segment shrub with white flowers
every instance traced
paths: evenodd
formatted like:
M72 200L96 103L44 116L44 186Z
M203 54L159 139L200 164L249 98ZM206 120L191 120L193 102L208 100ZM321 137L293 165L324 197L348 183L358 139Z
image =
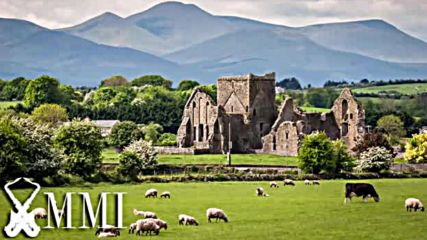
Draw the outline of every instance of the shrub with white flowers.
M144 169L151 169L157 166L157 151L152 147L151 143L141 140L132 142L128 147L127 146L124 150L120 155L119 159L120 165L118 169L119 173L123 175L123 176L127 176L136 181L138 176Z
M383 147L370 147L372 148L368 148L365 152L362 152L360 156L360 160L358 161L356 169L361 171L370 172L379 172L383 170L388 170L390 167L393 161L392 154L390 154L390 151Z

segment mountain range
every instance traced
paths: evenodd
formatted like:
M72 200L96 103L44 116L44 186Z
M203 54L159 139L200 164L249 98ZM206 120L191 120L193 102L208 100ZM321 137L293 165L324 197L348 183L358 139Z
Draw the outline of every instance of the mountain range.
M296 28L278 25L232 16L215 16L192 4L185 4L178 2L164 2L140 13L124 18L109 12L102 14L77 25L68 28L51 30L27 21L15 19L0 19L0 78L8 79L19 76L32 78L42 74L48 74L59 78L61 82L79 86L97 86L102 79L112 75L123 75L131 79L144 74L160 74L177 81L184 79L193 79L203 83L213 83L219 76L226 75L245 74L251 72L258 74L275 70L279 78L295 76L304 84L320 85L328 80L344 80L351 81L366 78L370 79L427 78L427 43L405 33L389 23L379 19L305 26Z

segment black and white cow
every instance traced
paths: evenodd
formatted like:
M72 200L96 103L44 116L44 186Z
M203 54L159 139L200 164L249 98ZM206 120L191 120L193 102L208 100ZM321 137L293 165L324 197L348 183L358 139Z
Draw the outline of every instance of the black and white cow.
M367 202L367 198L370 197L374 198L375 202L379 202L380 200L379 196L372 185L367 183L346 183L345 199L344 202L345 203L352 200L350 199L354 196L358 197L362 196L365 202Z

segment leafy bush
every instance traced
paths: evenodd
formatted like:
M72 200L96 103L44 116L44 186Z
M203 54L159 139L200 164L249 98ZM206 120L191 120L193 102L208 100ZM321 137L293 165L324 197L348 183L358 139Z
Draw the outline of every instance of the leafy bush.
M43 104L33 110L32 114L32 118L36 121L40 123L47 123L51 124L56 125L61 122L64 122L68 120L68 116L65 108L64 108L57 104Z
M75 120L66 125L63 125L58 131L54 137L54 145L64 154L65 164L65 170L70 173L78 175L88 180L94 172L100 168L101 162L101 155L103 139L99 128L98 128L90 122L80 121Z
M157 145L162 146L176 146L177 144L177 138L176 134L168 133L163 133L160 137L158 141Z
M118 169L119 173L125 176L129 176L132 180L137 180L138 175L145 169L153 169L157 164L157 151L152 147L151 143L140 140L134 142L130 145L124 149L124 150L120 155L119 160L120 164Z
M308 173L312 173L317 174L321 171L332 172L335 170L335 163L333 160L333 147L332 143L325 133L321 132L322 133L315 133L308 135L306 135L302 141L299 151L298 157L299 159L299 165L302 170Z
M371 147L360 155L360 159L357 164L356 169L367 172L375 172L377 173L383 170L387 170L391 168L390 167L393 161L392 155L388 150L383 147Z
M410 163L426 163L427 161L427 133L415 135L410 139L409 139L405 147L406 149L404 159Z
M111 131L110 137L111 143L112 144L116 147L120 148L121 149L127 146L133 142L134 141L141 139L143 139L144 135L141 128L138 125L131 121L122 121L124 122L119 122L114 125Z
M321 132L322 133L315 133L305 136L299 149L299 165L302 170L307 173L320 174L318 173L334 174L339 173L342 171L351 171L354 160L348 152L345 144L341 141L332 141L327 137L325 133Z

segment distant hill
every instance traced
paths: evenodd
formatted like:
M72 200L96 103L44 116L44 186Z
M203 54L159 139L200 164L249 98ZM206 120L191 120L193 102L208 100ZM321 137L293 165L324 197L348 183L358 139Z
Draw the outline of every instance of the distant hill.
M392 25L382 20L370 20L366 21L362 21L314 25L305 27L298 29L300 33L305 35L315 42L321 45L332 49L349 52L356 53L386 61L403 62L411 63L418 62L427 62L427 43L411 36L401 31Z
M130 78L140 75L154 73L164 75L172 80L192 79L205 83L213 83L220 75L243 74L250 72L260 74L269 71L277 72L278 79L295 76L305 85L309 83L318 87L328 80L343 81L353 81L365 78L372 80L406 78L427 78L427 43L403 32L392 25L381 20L374 20L316 25L298 28L276 25L233 16L215 16L192 4L185 4L178 2L165 2L137 14L124 18L108 12L95 17L75 26L57 30L50 30L24 21L0 18L0 78L10 78L16 76L34 77L42 73L50 74L74 85L97 85L101 79L111 75L121 74Z
M114 74L121 74L135 77L143 74L152 73L162 73L169 77L173 74L179 74L179 66L173 63L152 55L128 48L118 48L99 44L64 33L50 30L22 20L6 19L0 19L0 38L7 41L0 41L0 77L5 78L11 78L19 76L34 77L44 74L49 74L58 78L65 83L76 85L87 85L92 86L96 85L103 79Z

